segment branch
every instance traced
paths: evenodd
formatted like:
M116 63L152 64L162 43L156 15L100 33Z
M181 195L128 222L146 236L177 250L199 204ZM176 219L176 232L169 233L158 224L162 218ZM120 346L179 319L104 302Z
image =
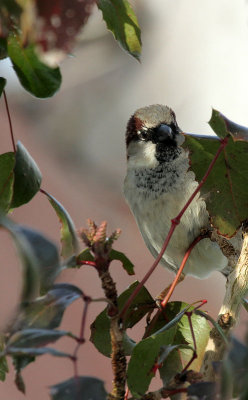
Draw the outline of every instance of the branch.
M230 334L231 329L238 323L239 313L242 300L248 292L248 222L246 221L243 225L243 244L240 256L237 264L234 270L229 275L227 279L225 296L218 317L218 323L226 334ZM205 380L214 380L215 377L212 365L214 361L222 360L225 351L227 346L221 337L216 328L213 328L210 333L210 338L205 351L205 354L201 370Z

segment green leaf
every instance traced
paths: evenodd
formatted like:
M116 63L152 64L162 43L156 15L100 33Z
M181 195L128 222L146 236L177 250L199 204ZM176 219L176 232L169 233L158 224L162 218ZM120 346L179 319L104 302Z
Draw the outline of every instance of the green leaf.
M37 296L39 289L40 282L39 275L39 262L32 247L29 243L25 236L19 231L19 227L10 220L0 215L0 225L9 231L13 237L21 259L23 268L23 284L22 295L21 297L23 302L30 300Z
M139 60L141 51L141 35L140 28L138 24L137 18L131 6L127 0L99 0L97 4L99 9L101 10L108 29L111 31L115 38L123 49L138 60Z
M35 361L35 357L33 356L18 356L12 355L13 365L15 369L16 376L15 377L15 383L17 387L17 389L23 393L25 393L25 383L21 374L22 369L24 368L31 363Z
M0 208L2 212L7 213L9 210L11 203L13 194L14 176L15 157L14 153L10 152L9 153L1 154L0 157L0 172L1 170L0 179Z
M37 192L39 191L42 177L39 169L35 162L23 145L19 142L17 143L16 162L14 172L14 193L11 205L12 209L18 207L30 201Z
M165 363L162 366L159 370L159 374L162 381L164 387L167 387L171 381L178 373L182 372L183 368L183 364L181 359L181 355L180 348L178 348L171 352L168 356ZM192 350L191 353L192 355Z
M223 330L219 324L208 314L200 310L196 310L196 314L201 316L203 317L211 323L216 329L222 338L225 343L228 344L229 342L226 335L225 334Z
M248 128L237 124L230 120L226 118L223 114L218 111L214 109L213 108L211 118L209 122L209 124L214 131L220 138L224 138L230 134L232 137L234 141L248 141Z
M55 279L61 270L60 266L58 250L55 244L44 236L39 232L35 230L26 227L20 226L16 226L16 233L23 235L28 242L32 249L38 261L39 274L40 282L40 291L43 292L48 290L52 285Z
M80 398L80 400L107 400L107 393L105 390L103 381L102 381L97 378L92 377L88 376L80 376L75 379L74 377L68 380L52 386L50 388L50 395L52 400L70 400Z
M25 393L25 389L26 391L25 384L25 383L22 376L20 371L16 371L15 380L15 384L18 390L22 392L24 395Z
M64 257L69 257L74 254L78 252L78 243L77 236L74 224L69 214L65 208L51 195L47 193L45 193L49 199L49 200L61 222L61 226L60 235L62 244L62 248L61 255Z
M170 302L167 306L154 328L161 328L152 333L152 335L138 343L133 350L128 368L128 385L134 397L146 393L153 375L151 371L156 361L160 364L161 352L163 346L168 345L170 350L166 356L166 361L159 371L165 387L176 374L181 372L192 356L192 349L194 349L194 345L189 323L188 318L184 313L195 308L183 302ZM207 342L208 342L210 329L208 323L201 317L194 314L191 317L196 342L197 352L197 358L192 365L192 368L198 369L201 364Z
M34 45L29 45L25 47L22 47L20 40L15 34L8 37L8 53L13 65L15 71L23 87L35 96L41 98L51 97L60 88L61 82L61 76L59 68L51 68L41 62L36 54Z
M161 347L165 345L169 345L173 343L176 331L175 327L169 328L169 330L156 335L153 335L143 340L137 344L134 348L128 365L127 374L127 383L129 388L131 392L134 397L139 397L146 393L149 387L150 382L154 376L152 369L157 361Z
M175 345L163 345L160 349L159 357L158 358L157 363L160 364L164 362L168 357L171 353L171 352L180 348L184 348L189 349L192 351L194 351L195 350L191 347L187 345L179 344Z
M121 262L123 267L129 275L133 275L135 274L134 270L134 266L130 260L128 259L124 253L111 249L109 256L111 260L117 260Z
M28 348L20 347L9 347L7 351L7 354L12 356L19 357L30 357L31 359L34 357L49 354L53 356L60 357L72 358L71 354L59 351L53 348L45 347L38 348L26 347Z
M73 337L71 333L67 331L57 330L45 329L41 329L29 328L31 329L26 329L18 331L11 335L6 345L5 353L10 354L12 348L18 349L27 348L39 347L47 345L48 343L52 343L65 336Z
M9 219L0 215L0 227L1 225L10 232L14 239L22 261L23 267L23 286L22 301L24 302L32 300L33 298L37 296L39 290L44 291L49 289L60 270L58 251L55 245L38 231L16 224Z
M7 82L6 79L5 79L1 77L0 78L0 98ZM1 53L1 46L0 48L0 55ZM1 40L0 42L0 47L1 45ZM1 56L0 58L1 60Z
M224 236L229 237L233 236L240 226L242 222L248 218L248 165L247 161L248 147L248 142L235 142L230 138L225 149L220 155L213 169L201 189L201 196L205 198L206 204L213 226ZM206 172L209 165L213 159L220 145L220 141L213 138L205 137L196 137L187 135L183 147L189 150L190 167L196 175L196 179L199 183Z
M43 296L38 298L24 307L19 311L15 322L10 330L14 331L26 328L35 328L52 329L56 328L60 325L65 309L76 300L83 296L83 292L77 287L73 285L64 283L56 284Z
M107 309L99 314L91 326L91 337L90 339L98 350L99 352L108 357L110 357L111 353L110 323L110 321L107 315ZM143 318L151 308L154 303L154 301L145 287L143 287L134 300L126 314L125 320L123 324L125 329L131 328ZM127 300L133 292L137 286L139 282L136 281L126 290L118 297L118 306L121 310ZM129 345L125 347L128 354L130 350L130 346ZM130 343L131 339L127 337L125 341Z

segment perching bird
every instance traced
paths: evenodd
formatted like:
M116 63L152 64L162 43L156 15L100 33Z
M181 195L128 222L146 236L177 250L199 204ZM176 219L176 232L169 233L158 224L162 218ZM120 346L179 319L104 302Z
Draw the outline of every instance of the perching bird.
M127 158L127 172L124 184L124 194L137 223L146 245L154 257L158 256L171 225L171 219L177 216L197 186L194 173L189 170L189 162L188 151L180 147L184 141L184 136L178 126L176 120L175 113L168 107L157 104L138 109L131 117L128 123L126 134ZM167 267L176 273L188 248L195 238L199 236L202 230L210 228L209 216L204 199L198 193L184 214L180 223L176 228L165 253L161 262ZM199 278L206 278L213 270L224 271L228 264L228 260L217 243L205 238L198 243L192 251L183 272Z

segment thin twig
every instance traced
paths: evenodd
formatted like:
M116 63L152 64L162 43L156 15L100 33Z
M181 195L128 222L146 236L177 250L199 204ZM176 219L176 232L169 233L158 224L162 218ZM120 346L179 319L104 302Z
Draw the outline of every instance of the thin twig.
M87 296L83 296L84 303L84 307L82 317L80 331L79 337L77 341L78 342L74 350L73 357L74 357L73 361L74 369L74 376L76 380L78 377L78 352L80 347L85 341L85 332L86 320L88 309L89 303L91 302L91 298Z
M161 307L164 308L165 308L170 298L173 293L176 286L179 280L184 268L187 261L193 249L196 245L198 242L207 237L207 235L200 235L192 242L185 254L182 262L174 280L172 283L170 288L166 296L161 303Z
M197 243L208 236L208 234L204 234L197 237L191 244L185 254L182 262L174 280L171 285L168 292L163 300L160 305L160 307L150 323L145 333L144 338L149 336L151 331L153 328L159 317L161 313L165 308L177 284L180 279L182 272L189 257L193 249Z

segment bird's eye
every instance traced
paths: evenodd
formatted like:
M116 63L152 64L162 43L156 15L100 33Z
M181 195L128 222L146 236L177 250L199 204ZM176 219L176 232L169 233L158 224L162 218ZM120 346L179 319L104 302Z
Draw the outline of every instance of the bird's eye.
M173 139L173 132L170 126L169 126L165 124L160 124L156 129L156 138L158 142L165 142Z
M145 130L140 130L142 131L138 131L138 138L143 141L147 140L147 131Z

